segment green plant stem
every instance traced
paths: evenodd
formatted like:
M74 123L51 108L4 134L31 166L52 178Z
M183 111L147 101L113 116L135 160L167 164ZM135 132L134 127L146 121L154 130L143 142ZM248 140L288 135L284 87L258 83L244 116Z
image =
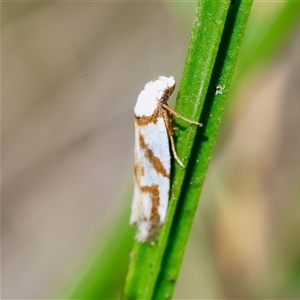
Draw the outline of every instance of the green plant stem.
M186 61L185 70L178 95L177 110L179 113L193 120L199 120L200 116L201 110L209 83L216 57L230 3L230 0L222 1L207 1L199 1L199 2ZM123 295L123 299L152 299L158 275L161 270L161 266L162 258L168 246L168 236L173 222L177 204L182 190L182 186L187 172L191 172L189 168L183 169L175 164L168 212L165 224L161 229L157 241L153 244L136 242L132 251L130 264ZM178 121L176 124L181 128L179 137L177 143L177 150L184 163L188 162L196 133L197 127L188 125L182 121ZM205 174L202 174L202 181ZM176 222L173 226L177 226Z
M153 299L161 299L165 297L171 297L179 271L188 237L196 210L200 193L216 139L223 111L228 90L232 77L238 54L243 35L248 18L252 2L248 0L246 1L238 1L233 5L228 13L219 50L206 96L201 119L204 124L204 131L201 135L199 131L195 140L193 151L190 161L190 170L187 174L180 198L175 217L174 226L172 228L169 239L168 247L163 258L161 272L157 282ZM193 75L189 64L184 70L190 75L183 75L189 78ZM187 60L188 64L194 63Z

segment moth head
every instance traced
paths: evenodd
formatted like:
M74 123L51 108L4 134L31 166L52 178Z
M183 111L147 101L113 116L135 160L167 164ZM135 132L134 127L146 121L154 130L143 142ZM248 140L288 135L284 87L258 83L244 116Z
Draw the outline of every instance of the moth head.
M168 77L164 76L159 76L158 79L162 84L164 87L164 89L159 91L158 97L157 97L160 101L167 102L169 98L173 92L175 88L176 82L175 84L175 80L173 76Z
M160 76L157 80L148 82L140 93L137 100L134 110L136 117L151 116L157 108L157 106L167 102L175 88L175 81L173 76L168 77Z

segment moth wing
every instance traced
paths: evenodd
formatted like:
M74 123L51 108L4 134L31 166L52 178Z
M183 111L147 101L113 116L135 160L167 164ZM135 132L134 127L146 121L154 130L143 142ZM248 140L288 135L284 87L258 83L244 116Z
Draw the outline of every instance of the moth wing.
M157 117L154 122L150 122L146 125L140 126L136 119L135 126L135 164L134 191L130 223L137 225L138 229L137 239L143 241L148 239L154 235L161 224L165 219L168 203L170 184L170 153L168 135L165 123L163 117Z

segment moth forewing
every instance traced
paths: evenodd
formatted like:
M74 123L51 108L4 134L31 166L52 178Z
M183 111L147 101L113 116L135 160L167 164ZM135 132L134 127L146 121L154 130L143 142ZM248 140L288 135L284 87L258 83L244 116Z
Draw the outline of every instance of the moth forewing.
M168 204L170 181L170 154L168 142L168 137L163 117L158 115L153 123L154 119L146 125L141 126L137 120L135 123L135 157L134 192L131 217L130 222L138 227L138 232L136 236L138 240L143 242L149 240L157 231L160 225L164 222Z
M134 109L135 117L135 157L134 180L134 191L130 221L130 223L137 226L138 230L136 237L137 240L143 242L151 240L165 219L167 211L170 186L171 157L170 154L169 139L174 157L181 166L184 167L176 152L173 134L172 113L188 122L202 126L200 123L182 117L168 106L167 102L175 87L175 82L174 77L159 76L157 80L148 82L139 95Z

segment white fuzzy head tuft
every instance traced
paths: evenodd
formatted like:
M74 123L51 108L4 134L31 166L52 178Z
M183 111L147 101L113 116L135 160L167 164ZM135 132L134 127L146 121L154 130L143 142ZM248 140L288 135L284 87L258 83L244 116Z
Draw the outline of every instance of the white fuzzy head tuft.
M138 117L151 116L157 107L158 105L158 101L162 101L162 100L166 101L173 91L175 87L175 80L173 76L167 77L163 76L159 76L157 80L148 82L144 88L139 95L134 110L135 115Z
M173 88L175 85L175 80L173 76L168 77L164 76L159 76L158 79L159 80L163 82L165 82L169 89Z

